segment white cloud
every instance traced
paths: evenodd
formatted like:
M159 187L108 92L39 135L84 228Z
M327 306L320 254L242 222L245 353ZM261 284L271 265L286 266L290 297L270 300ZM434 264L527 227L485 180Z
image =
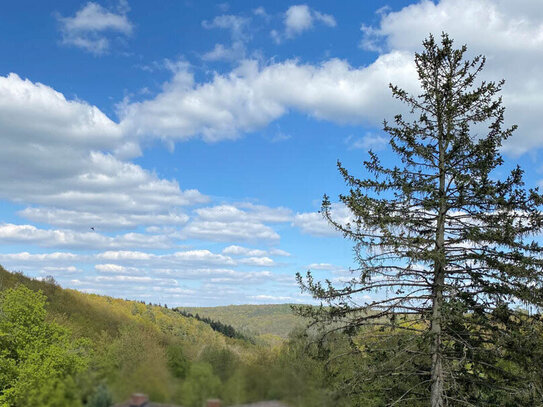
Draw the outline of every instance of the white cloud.
M112 260L148 260L153 257L151 254L143 252L135 251L107 251L97 255L97 259Z
M171 255L165 255L161 257L167 259L171 258L177 262L181 262L186 265L188 264L203 263L211 265L234 265L235 263L230 257L218 254L213 253L208 250L189 250L191 251L176 252Z
M96 55L104 54L110 49L110 37L112 33L116 33L116 39L119 35L124 36L128 36L132 34L133 26L126 15L128 8L124 2L121 2L121 7L117 13L111 11L94 2L89 2L72 17L63 17L58 14L57 18L61 26L62 40L63 44L70 45L81 48Z
M19 225L4 223L0 225L0 241L14 243L21 243L32 244L43 247L53 247L82 248L89 249L139 247L144 248L169 248L173 246L171 238L166 235L147 235L136 233L128 233L112 237L93 232L76 232L68 230L53 230L41 229L31 225Z
M203 267L232 266L238 264L231 257L221 254L217 254L205 249L193 250L178 251L161 255L150 253L135 251L108 251L97 254L96 258L102 260L106 260L110 262L120 263L153 269L157 268L170 270L178 268L183 269L198 266L199 268Z
M332 59L316 66L290 61L262 66L255 60L243 61L238 68L225 75L216 74L211 82L196 84L192 73L185 69L176 73L171 81L164 85L164 90L153 99L141 102L128 103L121 107L122 125L127 131L144 136L151 136L176 140L185 140L199 136L209 142L237 138L240 132L249 132L265 126L291 110L296 110L316 118L329 120L337 123L366 124L380 125L383 118L398 112L401 107L392 103L388 83L393 82L410 90L417 89L416 74L411 53L395 52L380 57L368 67L354 68L344 60Z
M259 240L278 241L280 237L272 228L261 223L247 222L240 222L234 221L230 222L208 221L196 219L181 231L186 238L193 238L211 241L227 242L230 241L252 241Z
M261 205L256 205L249 203L240 203L236 206L232 205L220 205L212 207L197 209L196 212L201 219L216 221L249 221L281 223L282 222L288 222L292 217L292 213L290 209L282 207L272 208Z
M55 266L47 266L43 267L42 272L46 274L58 275L62 275L79 274L84 272L80 269L74 266L67 266L63 267Z
M346 138L345 142L349 147L351 149L358 149L378 151L385 149L389 142L389 138L384 136L370 133L369 133L360 138L356 138L352 135Z
M346 269L342 267L328 263L313 263L306 266L307 269L312 270L333 271L334 272L344 271Z
M306 5L294 5L289 8L285 13L285 18L284 22L287 36L292 37L302 32L311 28L313 24L313 17L310 8Z
M271 17L269 15L266 11L264 7L261 6L254 9L253 10L253 14L257 16L261 17L267 20Z
M540 134L539 125L539 113L543 108L543 80L540 70L543 59L543 10L538 1L526 0L512 2L507 0L443 0L435 2L424 0L395 12L383 11L380 23L377 27L361 27L365 35L361 45L374 50L394 52L398 50L413 52L421 50L421 41L431 33L438 38L443 31L448 32L458 45L467 44L470 55L482 53L487 56L487 65L482 74L482 79L495 80L506 79L503 95L507 122L519 124L519 129L511 139L505 143L505 150L513 154L520 154L543 145L543 139Z
M322 13L315 10L313 10L313 15L314 19L321 22L329 27L335 27L337 24L335 19L333 15L327 14Z
M265 257L269 255L274 256L288 257L292 255L289 252L279 249L261 250L263 249L252 249L245 247L237 245L230 245L222 250L223 254L238 256L261 257Z
M231 15L222 15L216 17L211 21L204 20L202 23L202 26L207 29L211 29L216 28L226 29L230 30L234 39L241 39L246 37L247 35L245 31L250 21L248 18L239 16Z
M82 260L86 261L86 256L80 256L68 253L34 254L24 253L18 253L0 254L0 264L8 270L17 271L21 271L30 275L36 276L51 275L56 279L61 280L66 277L73 278L73 274L83 274L84 270L80 266Z
M317 212L309 212L305 213L297 213L292 223L292 226L298 227L302 233L317 236L338 236L341 234L331 226L321 213ZM352 221L352 215L348 208L340 204L333 204L331 211L331 215L334 220L340 224L346 224Z
M0 198L35 206L22 210L19 214L37 222L45 222L58 227L88 230L94 226L104 229L132 228L141 224L145 225L180 224L186 222L187 216L180 212L179 207L208 201L207 197L195 190L181 191L177 182L162 179L137 165L124 161L114 153L135 144L127 140L121 127L106 116L97 108L80 101L68 100L60 93L45 85L25 80L14 74L0 77L0 126L2 130L2 148L0 152Z
M177 280L171 279L165 279L155 278L147 276L140 276L118 275L113 276L104 276L90 277L85 280L90 281L94 281L100 283L110 283L115 284L119 283L123 284L128 283L143 283L148 284L144 289L151 289L148 287L152 287L158 285L174 286L178 284Z
M245 46L241 41L236 41L229 47L222 44L215 44L214 49L203 54L202 59L208 61L220 61L220 60L233 62L238 61L244 58L246 51Z
M89 260L89 256L66 252L36 253L21 252L17 253L0 253L0 264L8 269L13 270L35 273L37 272L54 275L56 277L60 277L66 274L73 274L82 272L80 264Z
M58 227L73 229L83 229L88 230L93 227L97 230L132 229L142 226L151 225L183 225L189 220L189 216L183 213L153 214L116 214L112 212L103 211L103 213L76 211L65 209L34 207L30 207L18 212L19 215L34 222L44 223ZM159 227L151 228L147 232L162 231Z
M273 266L276 264L275 263L271 258L267 257L247 257L249 258L244 258L240 260L239 261L240 264L262 267L268 267Z
M94 266L95 270L101 273L126 274L129 273L133 273L138 270L136 269L123 266L115 264L107 263L109 264L97 264Z
M285 13L284 21L285 29L285 36L288 38L292 38L313 27L314 21L318 21L330 27L335 27L336 23L335 18L331 15L321 13L315 10L310 9L307 5L295 5L290 7Z
M11 73L5 77L0 75L0 121L6 138L16 138L22 145L28 142L37 143L47 143L57 148L61 148L64 143L69 140L71 146L84 147L90 149L113 149L121 143L123 134L119 126L111 120L96 107L78 100L67 101L63 94L43 84L21 79L18 75ZM57 167L49 163L52 171Z
M303 233L312 235L317 236L338 236L338 233L329 225L327 221L323 219L322 214L315 212L309 212L307 213L298 213L292 223L292 225L299 228Z
M269 226L263 223L283 223L292 220L292 214L290 210L282 207L276 208L271 208L261 205L256 205L249 203L240 203L235 205L220 205L212 207L201 208L196 210L197 217L192 220L182 231L182 235L189 238L194 238L215 241L253 241L262 240L275 241L279 240L279 235Z
M31 254L27 252L0 254L0 262L11 261L29 263L36 263L38 264L46 262L56 263L61 262L73 262L82 260L83 256L72 253L64 252L43 253L35 254Z
M219 43L215 44L213 50L207 52L201 57L205 60L210 61L224 60L227 61L236 62L244 58L246 53L246 43L250 38L247 29L251 20L246 17L231 15L222 15L216 17L211 21L204 20L201 25L207 29L215 29L217 28L229 30L231 38L231 45L229 46Z
M292 254L284 250L278 249L272 249L268 252L272 255L275 256L290 257L291 255Z
M241 256L265 256L267 255L267 251L258 249L251 249L244 247L236 245L231 245L222 250L222 254Z

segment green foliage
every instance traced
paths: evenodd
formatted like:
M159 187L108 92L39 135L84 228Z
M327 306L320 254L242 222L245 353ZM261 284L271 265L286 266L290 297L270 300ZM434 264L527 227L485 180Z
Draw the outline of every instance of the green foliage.
M239 332L232 326L212 319L208 317L202 317L197 313L194 315L187 311L178 309L176 310L182 315L189 318L194 318L199 321L203 322L209 325L213 330L222 334L230 338L242 339L243 340L252 341L252 338L248 335L243 334Z
M192 365L188 375L181 388L182 399L183 403L186 407L201 407L204 403L206 399L218 397L221 385L221 381L213 372L213 368L209 363L201 362L197 362Z
M87 367L87 341L72 341L69 330L46 320L46 297L40 292L34 292L22 285L12 289L5 290L0 297L0 406L42 406L47 407L76 406L80 404L76 378Z
M224 383L235 371L240 364L240 359L238 355L228 348L215 348L209 347L204 349L200 357L200 360L208 363L212 366L214 374L218 376Z
M187 312L209 318L232 326L237 330L250 336L271 334L286 340L290 333L295 329L304 326L306 321L293 313L289 304L271 304L269 305L236 305L213 307L204 307L182 308Z
M333 393L330 378L327 374L327 365L320 352L322 349L315 345L314 339L301 330L292 331L289 341L285 345L278 357L277 370L274 374L276 386L282 399L288 400L291 404L301 407L322 407L331 406L338 407L349 406L345 402L345 395L341 393Z
M84 407L110 407L113 403L113 397L109 389L105 384L101 383L96 389L94 393L90 397Z
M220 394L220 398L224 403L226 405L234 405L242 403L248 400L247 396L246 385L246 377L241 369L236 369L230 376L223 384Z
M113 340L108 350L107 356L109 365L106 369L117 399L125 399L136 390L148 394L154 400L159 402L170 400L172 395L170 385L173 381L168 366L168 360L165 349L160 342L160 334L153 330L146 327L126 325L122 327L117 338Z
M180 343L174 343L169 345L166 349L167 358L168 362L168 366L172 374L177 378L184 379L186 376L190 368L190 362L186 357L184 353L183 348Z

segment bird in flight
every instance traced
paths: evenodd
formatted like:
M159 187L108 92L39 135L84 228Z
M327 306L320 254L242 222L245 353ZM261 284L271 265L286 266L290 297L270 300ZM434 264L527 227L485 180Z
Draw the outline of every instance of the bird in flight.
M94 227L90 227L91 230L94 231L95 231L95 228Z

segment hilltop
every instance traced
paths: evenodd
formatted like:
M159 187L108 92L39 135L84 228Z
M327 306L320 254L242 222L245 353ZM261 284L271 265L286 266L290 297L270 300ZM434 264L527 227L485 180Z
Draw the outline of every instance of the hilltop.
M266 305L235 305L212 307L179 307L179 309L224 323L230 325L239 331L255 335L273 335L281 338L286 339L293 330L305 326L305 320L293 313L290 304L268 304Z

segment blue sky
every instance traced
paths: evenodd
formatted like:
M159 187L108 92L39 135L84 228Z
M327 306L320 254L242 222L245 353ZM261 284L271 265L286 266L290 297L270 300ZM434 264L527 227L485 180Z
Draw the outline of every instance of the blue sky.
M543 178L540 160L543 141L538 119L543 107L543 8L538 0L490 0L295 2L128 1L106 0L93 2L25 0L4 4L0 17L0 127L3 147L0 151L0 264L35 277L53 276L64 287L173 305L213 305L246 303L307 302L294 281L295 272L311 269L320 277L340 282L353 264L351 245L330 229L317 212L324 192L333 197L346 190L336 168L337 159L362 177L361 164L371 147L392 163L380 123L404 108L391 98L387 86L390 81L414 92L418 91L412 58L426 35L448 31L458 44L467 43L470 55L484 53L489 59L482 79L507 79L503 94L508 123L518 123L519 129L503 149L507 168L519 162L526 171L527 186L537 186ZM338 219L348 219L348 213L338 205L334 210Z

